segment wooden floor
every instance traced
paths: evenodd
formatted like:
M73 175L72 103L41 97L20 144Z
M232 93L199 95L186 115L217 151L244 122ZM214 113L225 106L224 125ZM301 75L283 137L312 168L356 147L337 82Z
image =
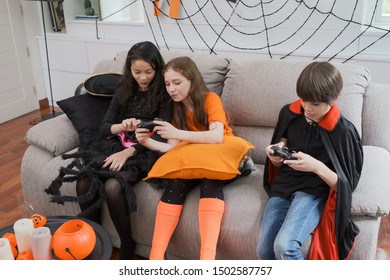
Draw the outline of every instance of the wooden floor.
M24 136L28 129L41 121L41 114L46 114L50 111L40 110L35 111L0 125L0 229L10 224L13 224L17 219L27 217L31 214L26 208L21 188L20 173L20 168L23 155L28 146L24 139ZM382 259L390 260L390 215L383 218L381 225L378 239L377 258ZM118 250L114 250L112 259L118 259Z

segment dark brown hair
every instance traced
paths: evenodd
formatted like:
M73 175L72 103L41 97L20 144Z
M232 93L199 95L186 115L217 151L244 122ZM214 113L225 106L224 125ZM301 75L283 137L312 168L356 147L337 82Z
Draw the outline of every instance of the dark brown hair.
M191 58L185 56L183 57L177 57L168 62L165 67L163 72L165 73L167 70L171 69L179 73L191 81L191 84L188 95L188 99L192 104L194 108L193 117L194 115L194 123L197 128L201 130L208 130L208 117L207 113L204 107L205 99L204 94L209 91L197 66ZM173 121L178 128L181 129L189 130L186 120L186 110L185 105L181 102L174 102L173 107Z
M155 71L155 76L149 85L150 93L148 96L148 103L151 113L155 112L158 108L159 104L166 98L168 98L168 94L166 93L164 83L162 71L165 65L165 63L158 48L152 43L148 41L144 41L135 44L131 47L127 54L126 60L123 69L123 76L119 83L115 94L116 94L122 110L123 110L130 105L128 103L134 93L138 88L138 83L134 78L131 71L131 65L134 60L142 60L150 64L150 65Z
M310 102L323 102L332 105L335 100L337 99L341 92L343 86L343 82L342 77L339 71L335 66L328 62L312 62L304 68L299 77L297 81L296 88L297 94L303 101Z

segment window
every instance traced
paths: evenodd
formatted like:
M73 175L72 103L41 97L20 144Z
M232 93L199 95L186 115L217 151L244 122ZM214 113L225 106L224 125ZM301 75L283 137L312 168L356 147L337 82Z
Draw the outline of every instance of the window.
M378 32L383 33L381 32L385 32L389 29L390 23L390 0L369 0L362 2L363 7L362 22L361 28L364 30L369 26L372 27L368 31L373 33Z
M378 25L382 25L389 24L390 22L390 0L379 0L376 14L375 20Z
M101 18L105 21L144 21L144 15L142 1L136 0L114 0L116 1L108 0L100 0Z
M384 0L383 3L383 15L386 16L390 16L390 0Z

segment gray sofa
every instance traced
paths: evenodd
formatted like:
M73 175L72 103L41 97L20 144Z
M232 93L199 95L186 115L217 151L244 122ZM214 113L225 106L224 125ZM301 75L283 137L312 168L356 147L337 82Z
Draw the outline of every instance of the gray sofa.
M257 259L255 251L263 209L267 200L267 196L262 186L263 165L266 157L264 149L269 143L277 120L279 110L283 105L296 99L295 83L300 71L311 61L263 60L242 60L225 58L220 56L171 51L162 51L165 61L175 56L186 54L193 58L199 67L210 89L222 94L222 100L232 120L235 133L253 143L257 149L250 153L255 163L255 170L250 176L241 178L225 187L226 206L217 249L217 259ZM362 135L365 157L363 171L359 185L353 195L352 209L353 219L361 230L350 259L375 259L378 233L381 217L388 214L390 209L390 183L387 176L390 172L390 124L387 119L390 103L390 85L370 83L370 73L366 68L351 64L336 64L342 74L345 84L339 104L344 115L352 121ZM70 161L60 158L63 153L76 151L79 143L78 134L66 114L56 118L45 121L31 128L26 135L26 140L30 145L26 151L22 162L21 171L22 185L26 203L31 205L35 212L48 216L57 215L76 215L79 211L78 204L68 203L61 205L49 202L49 196L43 191L58 174L59 167L67 165ZM178 226L171 240L167 253L168 259L198 259L200 242L198 229L197 208L199 197L199 189L194 189L188 197ZM133 237L137 243L136 251L138 255L148 258L152 237L157 203L162 193L143 181L134 186L137 196L138 210L132 214ZM126 53L120 53L114 58L101 61L96 65L94 72L121 72ZM119 247L119 240L108 214L106 206L103 206L103 226L110 234L115 247ZM75 195L74 183L66 183L61 189L62 193ZM306 254L310 244L310 238L305 243L303 250Z

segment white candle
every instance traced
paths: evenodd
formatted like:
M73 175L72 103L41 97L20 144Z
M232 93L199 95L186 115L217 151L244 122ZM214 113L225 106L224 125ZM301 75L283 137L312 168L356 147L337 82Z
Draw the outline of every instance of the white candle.
M8 239L6 238L0 238L0 260L14 260L14 259L10 243Z
M41 227L34 229L31 240L32 250L34 260L50 260L54 257L52 256L51 239L51 233L49 228L47 227Z
M30 251L32 250L31 243L31 235L34 229L33 221L31 219L27 218L23 218L15 222L15 223L13 227L16 239L18 249L19 253L23 252L24 251Z

